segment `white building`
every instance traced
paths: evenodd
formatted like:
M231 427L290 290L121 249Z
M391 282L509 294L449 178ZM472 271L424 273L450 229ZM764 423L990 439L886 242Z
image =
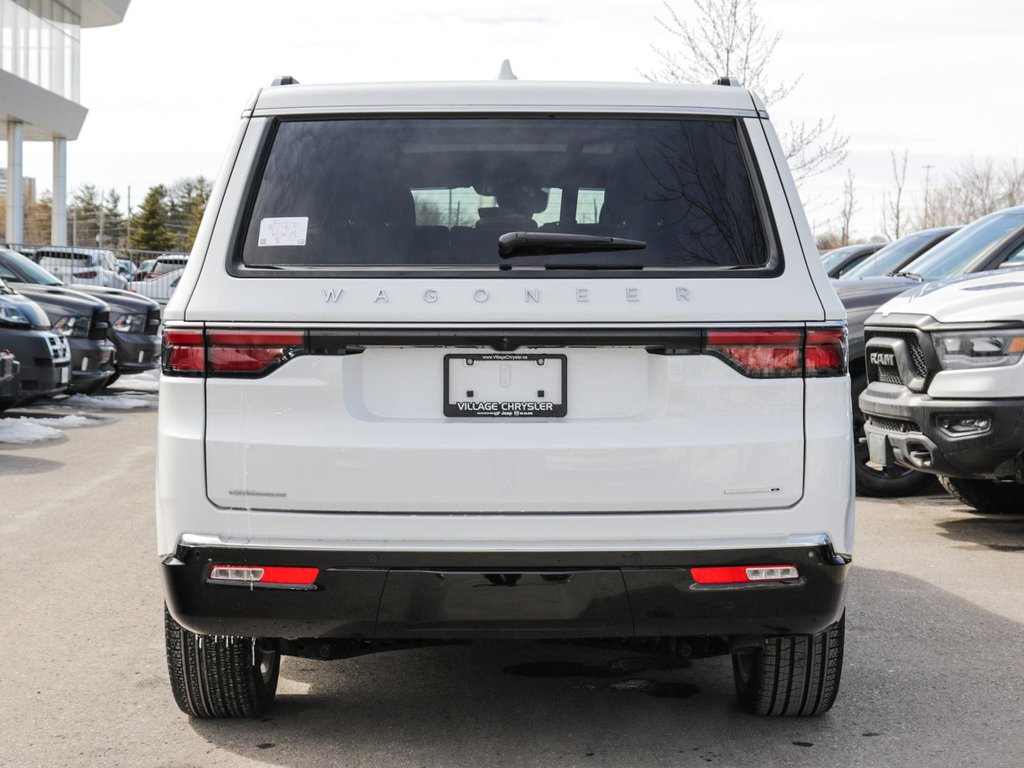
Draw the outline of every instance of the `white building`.
M13 243L22 243L24 230L23 142L28 141L47 141L53 144L53 211L51 223L51 241L55 244L66 244L67 153L66 142L77 138L88 110L79 103L80 31L84 28L108 26L122 22L130 0L0 0L0 128L7 139L6 240Z

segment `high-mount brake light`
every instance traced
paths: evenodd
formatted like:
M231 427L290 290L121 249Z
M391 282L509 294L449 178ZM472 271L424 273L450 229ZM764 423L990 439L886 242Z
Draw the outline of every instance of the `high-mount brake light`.
M760 565L753 566L695 567L690 570L691 576L696 584L708 585L713 584L735 584L783 581L791 581L799 577L797 569L791 565Z
M847 332L845 327L812 328L805 329L757 329L726 331L707 331L704 351L721 359L746 376L756 378L784 378L841 376L847 373Z
M269 585L308 586L313 584L319 574L319 569L314 567L215 565L210 569L209 576L210 581L259 584Z

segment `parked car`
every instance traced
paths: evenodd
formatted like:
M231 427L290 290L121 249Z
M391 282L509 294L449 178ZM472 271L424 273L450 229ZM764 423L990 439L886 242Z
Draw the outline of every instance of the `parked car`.
M119 258L117 261L119 272L124 276L126 280L130 282L133 278L136 268L135 264L131 259L123 258Z
M841 278L848 279L894 276L910 263L962 227L950 226L922 230L900 238L886 245L866 259L842 274Z
M129 284L127 290L152 299L162 306L167 304L178 285L184 270L180 268L176 270L157 275L151 273L146 279Z
M834 278L843 277L846 273L862 263L869 257L888 244L877 242L873 243L855 244L834 249L821 254L822 263L829 277Z
M901 465L880 466L871 459L863 429L863 417L857 404L860 394L867 386L865 357L864 322L885 302L924 281L937 280L987 270L1024 264L1024 206L1002 210L981 218L947 237L900 270L895 277L833 280L833 286L847 310L849 329L851 382L854 400L853 407L855 420L857 485L859 494L880 496L898 496L915 492L929 481L928 477Z
M816 715L831 707L838 691L844 635L844 586L853 539L851 435L844 312L821 266L781 147L758 98L729 79L716 86L519 83L264 88L242 119L190 261L166 309L158 436L157 525L166 601L166 651L174 701L194 717L256 716L272 703L282 654L330 658L449 639L546 637L661 638L685 655L731 654L738 699L751 711L766 715ZM474 200L471 218L416 217L420 201Z
M156 261L154 258L142 261L131 277L131 282L139 281L145 278L145 277L152 268Z
M0 276L23 292L45 292L59 294L73 294L104 302L109 308L107 335L116 350L112 360L112 374L105 380L105 385L111 384L123 374L135 374L156 368L159 364L160 342L160 308L154 301L130 292L117 289L82 285L66 286L56 277L22 254L6 249L0 249ZM94 325L92 333L98 336Z
M50 330L51 324L46 314L36 303L14 291L0 279L0 348L7 350L17 358L20 365L17 375L0 387L0 412L27 400L59 394L67 390L70 379L70 353L66 339Z
M139 268L135 281L147 281L184 268L187 264L188 258L188 254L177 254L170 253L163 254L156 259L142 263L144 268Z
M865 427L871 458L881 465L899 465L939 476L950 493L979 511L994 513L1024 513L1024 303L1024 268L970 275L920 287L887 302L866 324L868 386L859 401L867 418Z
M49 246L36 249L34 259L41 266L66 283L78 285L93 285L117 288L124 288L128 282L119 269L115 255L111 250Z

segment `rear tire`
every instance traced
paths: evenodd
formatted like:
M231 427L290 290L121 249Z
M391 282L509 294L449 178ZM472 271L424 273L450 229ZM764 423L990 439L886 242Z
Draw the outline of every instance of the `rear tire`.
M853 401L853 424L856 491L858 495L874 497L898 497L912 495L923 489L931 481L931 476L902 466L878 467L869 461L868 448L865 439L864 424L865 418L859 407L858 400L860 395L866 387L866 378L863 373L851 377L851 389Z
M269 709L275 696L279 674L280 657L278 651L266 652L259 649L256 638L201 635L189 631L176 622L164 606L166 655L171 688L178 707L188 715L199 718L240 717L258 717Z
M813 716L822 714L832 707L838 694L842 668L845 633L845 613L840 621L818 634L768 637L758 651L732 654L733 669L738 697L744 707L755 714L767 716Z
M1024 485L1011 482L1002 482L993 480L957 478L940 475L939 480L941 485L951 496L980 513L1007 515L1024 513Z

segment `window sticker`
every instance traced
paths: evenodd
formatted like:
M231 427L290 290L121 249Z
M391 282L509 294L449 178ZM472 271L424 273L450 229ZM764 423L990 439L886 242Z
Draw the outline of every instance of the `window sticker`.
M261 218L258 242L258 247L289 246L305 246L308 223L308 217L285 217L281 218Z

